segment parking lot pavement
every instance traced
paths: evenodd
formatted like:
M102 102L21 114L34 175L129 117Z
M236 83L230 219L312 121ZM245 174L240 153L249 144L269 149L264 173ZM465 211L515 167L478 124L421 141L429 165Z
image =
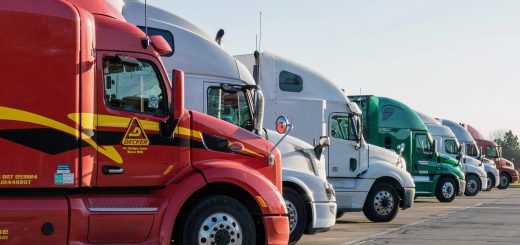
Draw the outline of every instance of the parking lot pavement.
M362 212L348 213L338 220L336 225L328 232L304 236L298 244L391 244L484 244L520 244L520 188L510 188L506 190L493 189L489 192L481 192L475 197L459 197L451 203L440 203L434 198L418 198L411 209L401 210L392 222L384 223L373 223L366 219Z

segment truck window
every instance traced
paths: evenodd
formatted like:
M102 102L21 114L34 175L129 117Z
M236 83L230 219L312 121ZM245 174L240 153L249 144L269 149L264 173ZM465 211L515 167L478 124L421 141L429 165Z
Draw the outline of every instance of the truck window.
M279 75L279 86L282 91L291 92L301 92L303 89L303 81L302 77L296 74L283 70L282 70Z
M162 36L168 43L172 49L172 53L163 55L161 56L165 57L170 57L173 55L174 51L174 38L173 34L169 31L167 30L150 27L148 27L147 30L149 36L158 35ZM136 26L144 32L146 33L145 27L143 26Z
M449 154L458 154L458 149L456 140L448 139L444 141L445 152Z
M251 131L253 127L251 110L244 90L238 90L233 93L224 91L222 88L218 87L208 87L207 113L208 115L221 119L238 126Z
M417 151L422 152L431 152L431 143L426 134L417 134L416 137L416 147Z
M487 147L487 152L486 156L494 158L499 156L498 155L497 152L496 147Z
M112 109L165 116L166 106L164 93L165 89L155 66L150 61L139 60L139 67L133 67L122 64L120 60L115 58L103 58L104 93L105 103Z
M475 157L478 156L478 152L477 147L473 144L468 144L465 146L466 150L466 155Z
M347 116L333 116L331 120L331 136L335 138L346 140L356 141L357 140L357 136L355 132L355 127L351 119L351 117Z

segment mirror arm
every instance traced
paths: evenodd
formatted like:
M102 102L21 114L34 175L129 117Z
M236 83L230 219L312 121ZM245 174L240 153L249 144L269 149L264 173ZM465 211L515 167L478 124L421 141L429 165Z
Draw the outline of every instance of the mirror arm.
M269 160L269 164L271 167L274 163L274 159L272 154L273 152L277 147L284 139L289 134L293 127L292 124L288 124L287 126L287 130L286 131L280 139L273 147L269 152L268 156Z

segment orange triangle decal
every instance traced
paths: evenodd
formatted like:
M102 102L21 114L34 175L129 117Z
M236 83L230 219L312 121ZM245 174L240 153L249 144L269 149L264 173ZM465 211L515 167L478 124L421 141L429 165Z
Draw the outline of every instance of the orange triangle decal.
M149 140L139 121L135 116L131 121L126 132L124 137L122 141L122 145L129 146L145 146L149 145Z

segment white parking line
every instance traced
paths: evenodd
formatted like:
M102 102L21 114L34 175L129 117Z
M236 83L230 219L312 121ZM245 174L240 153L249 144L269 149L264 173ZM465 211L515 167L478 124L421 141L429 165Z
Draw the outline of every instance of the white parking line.
M444 214L433 218L416 221L409 224L404 225L400 227L394 228L363 237L359 238L355 240L344 243L342 245L362 244L368 241L366 241L366 240L398 231L405 229L405 228L417 225L424 223L428 221L433 221L444 218L454 213L465 210L473 208L486 208L484 207L478 207L486 203L493 202L496 200L491 200L487 202L482 202L472 206L462 208L452 211L448 212Z

